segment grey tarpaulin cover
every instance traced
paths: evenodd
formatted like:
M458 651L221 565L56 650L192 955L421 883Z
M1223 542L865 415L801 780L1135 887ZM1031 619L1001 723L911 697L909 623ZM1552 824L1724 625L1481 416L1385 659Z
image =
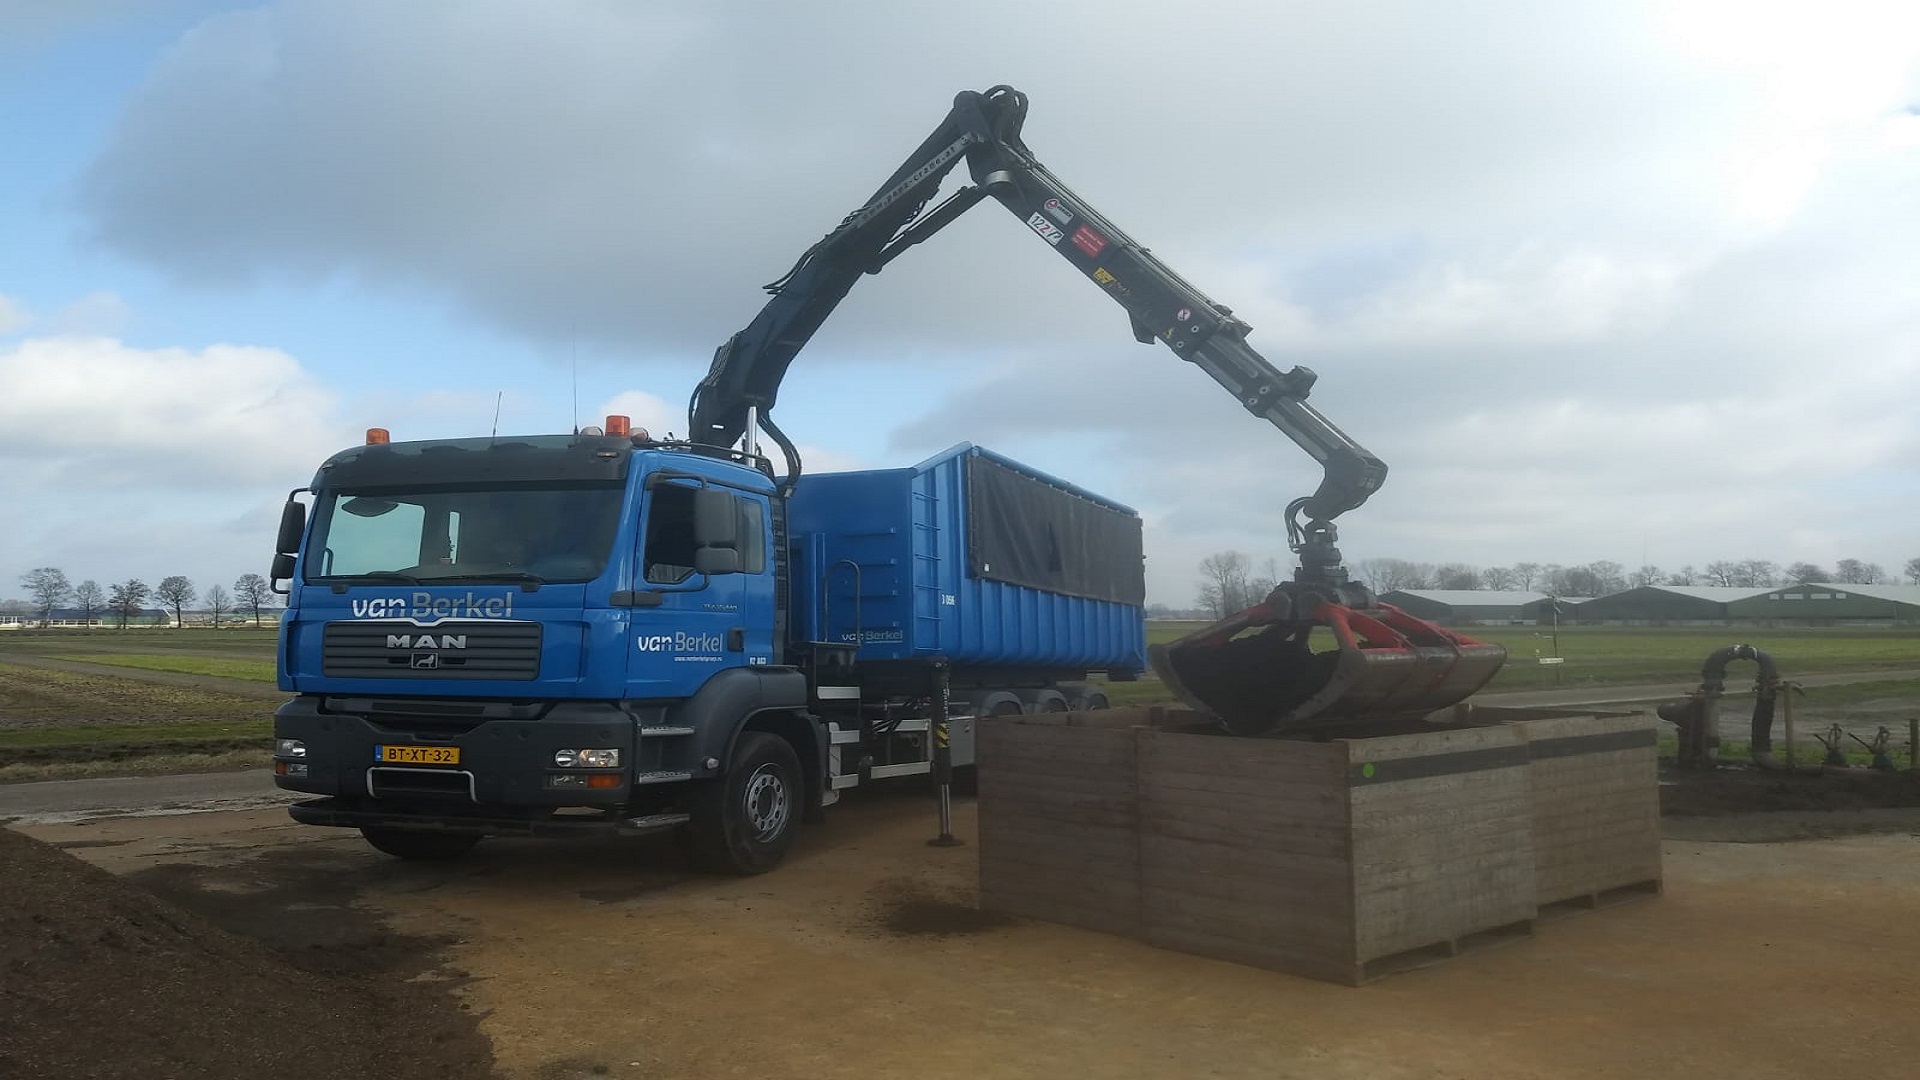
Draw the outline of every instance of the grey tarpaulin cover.
M967 538L970 569L977 577L1069 595L1139 605L1144 603L1143 529L1137 515L1100 503L977 455L967 459Z

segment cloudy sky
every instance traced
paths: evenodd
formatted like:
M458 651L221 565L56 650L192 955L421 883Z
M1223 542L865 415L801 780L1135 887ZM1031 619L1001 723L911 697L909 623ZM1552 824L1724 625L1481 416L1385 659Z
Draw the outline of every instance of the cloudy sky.
M203 586L265 567L278 503L368 425L421 439L503 431L553 432L616 409L673 432L714 348L760 308L760 289L874 188L945 114L955 91L1010 82L1031 96L1026 142L1094 206L1255 328L1250 341L1278 366L1316 369L1315 405L1392 467L1385 488L1341 522L1348 559L1697 565L1722 559L1905 564L1920 541L1920 6L1907 1L1498 2L983 0L956 6L837 0L222 3L208 0L0 0L0 598L41 564L103 582L184 573ZM1148 522L1149 599L1186 605L1208 553L1285 558L1282 508L1319 482L1308 456L1165 348L1134 344L1122 312L991 202L859 287L790 371L776 414L816 468L906 465L963 439L991 447L1134 505Z

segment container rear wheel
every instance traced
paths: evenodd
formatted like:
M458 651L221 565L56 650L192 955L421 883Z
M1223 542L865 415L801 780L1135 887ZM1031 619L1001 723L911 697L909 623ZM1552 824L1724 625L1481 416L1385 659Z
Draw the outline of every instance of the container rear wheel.
M705 783L694 796L687 836L692 857L703 867L723 874L750 875L771 871L782 861L796 837L805 792L798 759L789 743L771 733L752 731L741 733L725 776Z
M951 790L954 794L967 797L976 796L978 792L978 764L955 766L952 771ZM1019 703L1015 700L1007 699L998 702L989 708L986 715L1000 717L1022 715L1023 711Z

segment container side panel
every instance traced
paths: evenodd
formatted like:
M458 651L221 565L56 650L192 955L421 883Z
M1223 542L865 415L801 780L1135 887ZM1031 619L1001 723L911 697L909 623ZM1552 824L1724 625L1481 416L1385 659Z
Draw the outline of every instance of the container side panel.
M968 462L980 450L964 445L910 469L804 476L793 497L791 515L796 574L809 580L795 583L796 626L818 625L826 640L862 642L860 659L874 662L943 654L956 663L1140 671L1146 666L1143 612L1138 604L1070 595L976 576L969 566ZM995 456L994 467L1007 472L1010 463Z

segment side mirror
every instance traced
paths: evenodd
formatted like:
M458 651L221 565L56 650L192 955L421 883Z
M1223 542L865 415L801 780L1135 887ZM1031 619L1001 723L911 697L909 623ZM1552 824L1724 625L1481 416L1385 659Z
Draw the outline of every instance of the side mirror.
M726 491L714 488L700 488L694 492L694 531L696 545L701 548L738 548L740 513L734 496Z
M297 552L305 529L306 521L306 507L301 503L290 498L283 508L277 536L275 552L289 556L289 568L291 564L291 555Z
M741 569L741 558L737 549L721 547L707 547L696 550L694 560L696 572L707 575L722 575L739 573Z
M292 578L295 570L295 555L283 552L274 555L270 569L270 589L277 593L285 594L287 590L278 588L278 582Z

